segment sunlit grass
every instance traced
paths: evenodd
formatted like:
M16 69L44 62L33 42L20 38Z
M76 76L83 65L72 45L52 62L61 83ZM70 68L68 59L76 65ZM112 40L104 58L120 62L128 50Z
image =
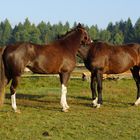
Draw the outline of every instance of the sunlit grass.
M126 80L112 81L105 80L103 84L103 106L99 109L92 108L91 103L91 94L89 86L89 82L85 81L84 82L80 79L72 79L69 81L67 99L70 109L68 113L61 112L60 99L61 86L58 78L54 77L47 77L35 78L33 77L29 78L22 78L19 85L17 89L17 104L21 111L21 114L17 114L12 111L10 98L8 86L6 92L7 93L5 103L3 107L0 111L0 140L41 140L45 139L60 140L108 140L112 139L119 140L140 140L140 107L136 107L132 105L136 98L136 89L135 84L133 80Z

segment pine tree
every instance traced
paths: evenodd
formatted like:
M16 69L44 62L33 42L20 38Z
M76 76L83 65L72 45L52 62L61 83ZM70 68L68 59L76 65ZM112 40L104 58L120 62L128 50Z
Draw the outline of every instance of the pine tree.
M136 42L140 43L140 17L136 22L134 28L135 38L135 42Z
M99 32L97 24L96 26L94 26L92 25L89 29L89 34L92 40L100 39L99 38Z
M123 34L121 33L116 33L114 36L113 44L120 45L118 44L123 44L124 38L123 39Z
M42 44L46 44L47 42L47 30L48 32L47 28L47 24L46 23L42 21L42 22L38 24L37 28L39 29L40 33L40 39Z
M111 33L107 30L101 30L100 33L100 40L102 40L108 42L109 42L109 41L111 37Z
M19 24L15 26L12 32L12 36L11 41L13 43L20 42L21 40L21 36L23 35L21 35L24 29L23 25L21 24L23 23L19 23Z
M134 41L134 29L130 18L128 18L128 20L126 22L124 30L124 41L125 43L129 43Z
M8 44L9 43L10 43L11 36L12 30L12 28L7 18L5 21L0 23L0 45L2 45L3 46Z
M40 34L41 34L39 29L33 24L31 27L29 34L30 34L30 42L38 44L41 44L42 43L40 39Z

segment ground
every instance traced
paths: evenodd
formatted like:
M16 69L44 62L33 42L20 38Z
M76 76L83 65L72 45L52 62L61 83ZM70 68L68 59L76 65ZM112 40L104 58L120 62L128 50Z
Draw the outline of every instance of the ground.
M10 96L9 91L9 87L7 87L6 94L6 98L4 106L0 110L0 139L5 140L43 140L47 139L54 140L95 140L108 140L112 139L119 140L140 140L140 107L133 106L133 104L136 99L136 89L134 81L131 79L114 81L112 80L104 80L103 89L103 104L100 109L96 109L92 107L91 102L91 94L89 86L89 82L74 78L69 81L67 98L70 109L68 113L61 112L60 99L60 85L58 77L30 77L26 78L21 78L20 83L17 89L17 104L20 110L21 110L21 114L14 113L11 108Z

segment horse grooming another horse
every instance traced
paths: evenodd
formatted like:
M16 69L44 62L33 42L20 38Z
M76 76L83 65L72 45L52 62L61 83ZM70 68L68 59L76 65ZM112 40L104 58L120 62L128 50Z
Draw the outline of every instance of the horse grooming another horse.
M136 83L137 89L137 99L135 103L135 105L136 105L140 104L140 77L139 73L140 67L140 45L138 44L133 43L124 45L113 45L102 42L92 42L91 44L85 47L84 46L79 49L79 55L84 61L86 67L91 73L91 83L90 85L92 93L93 105L98 108L99 108L102 103L102 78L103 74L115 74L122 73L130 69L134 79ZM96 93L96 89L97 89L98 95L97 97Z
M81 45L88 44L90 43L90 39L88 35L86 30L79 23L79 25L70 31L65 34L64 36L57 40L47 45L38 45L30 43L19 43L12 45L8 45L1 54L0 67L1 71L0 72L0 102L1 106L3 103L4 93L4 89L7 84L8 84L10 80L11 82L10 90L11 94L12 107L16 113L20 111L17 109L16 100L16 91L15 91L18 84L19 79L24 71L25 67L28 67L33 73L46 74L59 74L62 87L61 101L60 102L62 106L62 109L65 113L69 108L66 98L67 88L67 83L69 79L70 75L74 68L76 64L76 54Z

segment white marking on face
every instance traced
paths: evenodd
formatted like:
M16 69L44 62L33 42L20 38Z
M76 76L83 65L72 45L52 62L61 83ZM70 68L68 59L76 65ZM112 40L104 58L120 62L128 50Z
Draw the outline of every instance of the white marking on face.
M12 108L16 111L17 110L16 101L16 93L15 93L12 95L11 96Z
M63 108L63 111L67 110L69 107L66 100L67 88L64 84L62 84L62 88L61 99L61 104Z
M136 100L135 104L137 107L140 103L140 97Z

